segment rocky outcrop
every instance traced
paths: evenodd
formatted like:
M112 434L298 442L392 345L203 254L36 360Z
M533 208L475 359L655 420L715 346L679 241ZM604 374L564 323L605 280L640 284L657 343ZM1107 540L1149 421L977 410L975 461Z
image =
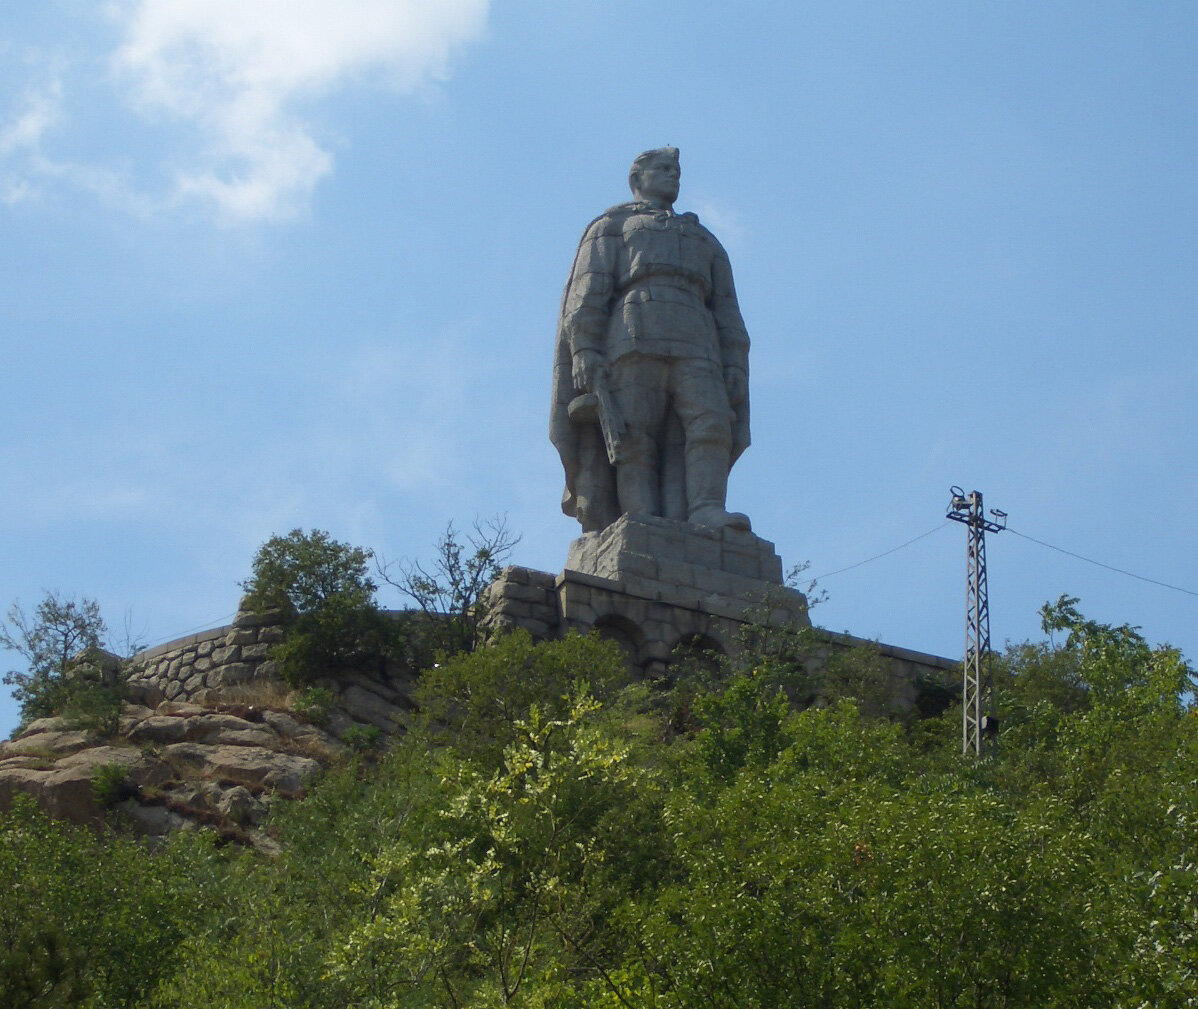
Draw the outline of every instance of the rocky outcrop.
M15 739L0 744L0 808L7 806L17 792L29 793L49 815L79 824L112 822L138 833L156 835L203 826L215 827L226 839L248 842L269 851L274 845L259 829L272 802L302 796L307 786L346 748L334 735L285 711L245 706L182 704L164 701L155 708L129 703L123 705L120 732L108 739L57 718L37 720Z

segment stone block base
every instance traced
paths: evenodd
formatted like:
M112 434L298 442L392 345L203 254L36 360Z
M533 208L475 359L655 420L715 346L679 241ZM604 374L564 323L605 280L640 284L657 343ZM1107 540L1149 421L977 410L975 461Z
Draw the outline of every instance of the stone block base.
M632 518L626 515L602 531L585 534L571 544L565 570L557 576L524 568L507 568L492 586L487 601L493 626L521 626L538 637L559 637L573 629L584 633L593 629L620 642L635 669L650 675L662 671L679 645L692 644L726 653L735 649L736 630L748 617L810 626L805 596L782 585L782 565L772 543L747 532L729 529L709 529L660 518Z

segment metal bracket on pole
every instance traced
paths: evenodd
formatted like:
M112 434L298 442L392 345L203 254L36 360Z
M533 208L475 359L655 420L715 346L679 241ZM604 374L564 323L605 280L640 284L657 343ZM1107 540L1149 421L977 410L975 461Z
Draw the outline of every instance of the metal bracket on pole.
M984 517L982 492L974 490L967 494L960 488L953 486L946 517L966 524L968 532L965 656L963 666L963 753L980 756L994 751L998 733L998 722L994 706L990 645L985 543L985 532L997 533L1006 528L1007 513L991 509L992 520Z

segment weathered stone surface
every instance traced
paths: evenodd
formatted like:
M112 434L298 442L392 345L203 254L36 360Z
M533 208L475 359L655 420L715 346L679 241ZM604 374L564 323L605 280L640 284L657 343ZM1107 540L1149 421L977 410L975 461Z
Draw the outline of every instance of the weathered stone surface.
M153 708L157 707L165 698L162 690L156 683L145 681L139 682L129 682L126 686L126 694L133 702Z
M128 733L129 740L135 744L150 743L166 744L185 741L187 734L187 719L168 715L153 715L138 722Z
M92 793L92 777L100 767L109 764L120 764L133 771L137 765L144 763L137 750L108 746L98 746L71 754L46 770L12 767L0 768L0 808L7 808L15 792L28 792L49 815L76 823L97 822L103 814Z
M255 667L248 663L234 662L220 666L216 673L219 686L230 686L249 681L255 677Z
M245 645L257 643L258 638L257 631L249 627L240 627L235 624L233 629L225 637L224 642L226 646Z
M320 728L300 721L285 713L267 710L263 714L264 722L272 728L283 740L295 740L306 746L314 745L334 754L343 748L337 739Z
M375 677L371 677L364 674L355 672L348 674L342 681L346 684L356 685L388 702L395 702L399 700L401 694L392 687Z
M285 624L291 615L280 609L269 609L256 612L240 608L233 621L233 626L239 628L259 627Z
M261 785L292 794L302 791L304 784L321 771L321 764L313 759L251 746L211 746L190 742L172 744L165 748L164 755L172 761L184 761L211 775L249 785Z
M142 805L134 799L127 799L114 807L123 820L130 825L140 834L151 836L162 836L175 831L192 828L196 825L190 820L172 811L164 805Z
M342 692L339 698L339 702L352 719L370 724L390 732L407 726L408 715L406 711L387 702L377 695L357 685L352 685Z
M264 805L259 801L243 786L236 786L224 791L218 800L216 806L217 810L238 824L247 825L257 824L261 819L265 811Z
M202 714L207 710L202 705L184 702L173 702L167 701L159 705L155 713L159 715L167 715L188 716Z
M43 731L30 735L24 735L12 741L0 743L0 756L28 755L40 755L59 756L77 751L95 745L99 740L98 734L89 730L65 730Z
M27 736L43 732L60 731L69 727L66 719L59 717L48 717L34 720L27 725L21 734L23 736Z

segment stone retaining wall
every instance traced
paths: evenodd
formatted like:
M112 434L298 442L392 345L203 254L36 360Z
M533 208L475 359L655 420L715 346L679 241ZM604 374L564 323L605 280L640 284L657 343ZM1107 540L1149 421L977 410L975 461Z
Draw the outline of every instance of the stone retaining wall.
M255 680L277 679L277 673L268 659L269 649L284 638L283 620L278 612L259 614L242 611L238 613L231 625L201 632L138 653L131 660L127 683L131 698L152 707L163 701L198 702L225 688Z
M153 708L164 702L203 704L229 700L229 690L250 684L275 684L286 691L275 663L268 658L271 647L283 639L286 624L280 612L255 613L240 609L232 624L201 632L140 652L129 661L126 683L130 701ZM356 726L373 726L389 734L406 731L414 705L410 698L415 683L410 671L390 662L382 668L315 679L310 686L326 688L335 700L326 728L338 739Z

